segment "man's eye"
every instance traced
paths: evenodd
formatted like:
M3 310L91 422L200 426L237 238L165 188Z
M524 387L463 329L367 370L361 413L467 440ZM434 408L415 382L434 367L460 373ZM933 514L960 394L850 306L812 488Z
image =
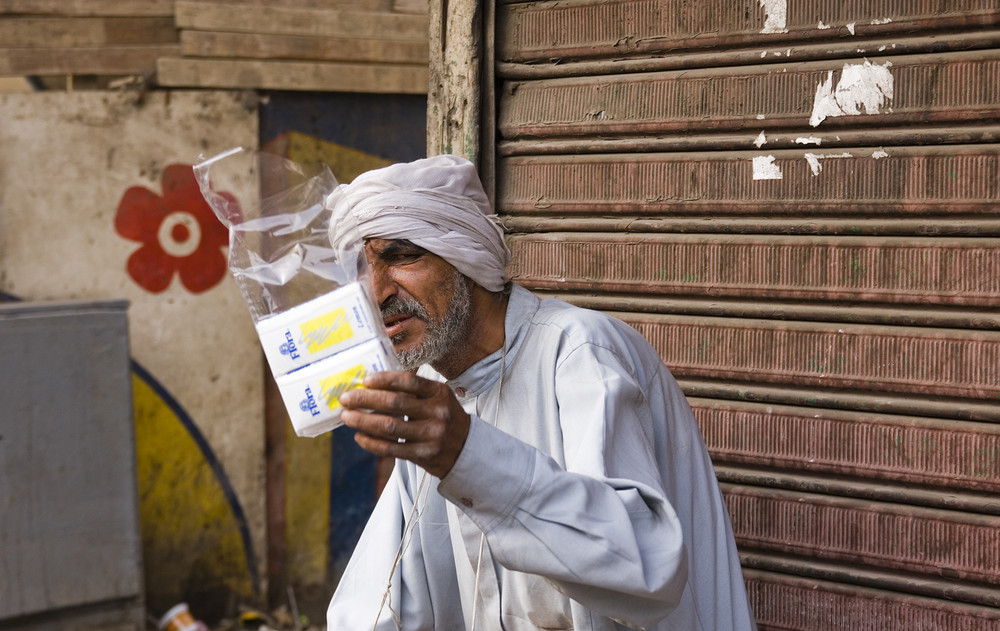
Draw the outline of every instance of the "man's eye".
M403 264L415 262L421 259L427 251L422 250L417 251L413 251L399 252L390 257L389 264Z

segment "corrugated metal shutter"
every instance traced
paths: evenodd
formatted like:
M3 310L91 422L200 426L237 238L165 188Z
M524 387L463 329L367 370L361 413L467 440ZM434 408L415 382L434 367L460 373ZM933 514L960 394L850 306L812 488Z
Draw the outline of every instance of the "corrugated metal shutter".
M516 279L533 290L613 313L639 329L656 346L686 391L705 435L733 518L751 597L761 629L1000 629L1000 193L1000 0L567 0L556 2L500 2L486 10L487 41L495 35L495 91L483 100L494 105L495 155L483 155L488 172L495 159L495 203L510 229Z

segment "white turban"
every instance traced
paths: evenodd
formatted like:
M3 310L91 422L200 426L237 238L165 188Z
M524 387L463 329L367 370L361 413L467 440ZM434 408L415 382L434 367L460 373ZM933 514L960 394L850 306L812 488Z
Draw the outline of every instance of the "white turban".
M350 185L340 185L329 198L328 205L334 205L329 232L335 248L346 238L347 216L352 216L362 239L374 238L406 240L439 256L475 282L490 291L501 291L505 282L504 272L510 256L498 219L492 211L474 165L463 158L452 155L441 155L369 171L359 176Z

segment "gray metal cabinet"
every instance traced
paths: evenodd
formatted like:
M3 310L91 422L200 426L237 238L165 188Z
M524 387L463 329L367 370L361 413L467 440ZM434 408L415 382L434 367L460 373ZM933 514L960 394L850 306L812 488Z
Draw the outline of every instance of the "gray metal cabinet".
M144 624L142 553L139 519L126 309L123 300L81 303L17 303L0 306L0 629L142 629Z

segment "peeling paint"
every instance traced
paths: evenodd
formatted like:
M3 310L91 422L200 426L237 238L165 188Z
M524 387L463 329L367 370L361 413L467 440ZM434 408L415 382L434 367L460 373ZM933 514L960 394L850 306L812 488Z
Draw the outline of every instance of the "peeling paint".
M806 153L804 157L807 161L811 169L813 175L815 176L819 174L821 170L821 166L819 160L819 156L815 154L810 153Z
M762 130L759 135L753 143L759 148L763 146L763 145L767 143L766 135Z
M822 139L815 137L809 136L811 137L799 137L794 140L798 144L810 144L821 145Z
M830 25L825 24L823 21L819 21L818 25L818 29L819 29L823 30L832 28L832 26Z
M818 176L822 169L821 161L826 159L845 158L850 158L854 155L844 152L846 153L834 154L820 154L806 153L804 156L808 163L814 176Z
M892 22L892 18L882 18L884 19L880 19L872 20L871 24L876 25L887 24Z
M881 148L873 152L872 157L877 160L878 159L889 157L889 154Z
M764 9L765 15L765 23L761 33L787 33L787 5L786 0L759 0L760 6Z
M863 64L845 64L842 70L840 79L835 88L833 84L834 71L830 70L825 81L821 81L817 87L810 125L815 127L828 117L865 114L878 114L893 97L893 78L890 70L891 62L887 62L883 65L873 64L866 59Z
M780 168L775 162L775 157L772 155L756 156L753 159L753 180L779 180L784 177Z
M855 28L856 24L855 22L851 22L846 25L846 27L851 34L851 35L855 35Z

